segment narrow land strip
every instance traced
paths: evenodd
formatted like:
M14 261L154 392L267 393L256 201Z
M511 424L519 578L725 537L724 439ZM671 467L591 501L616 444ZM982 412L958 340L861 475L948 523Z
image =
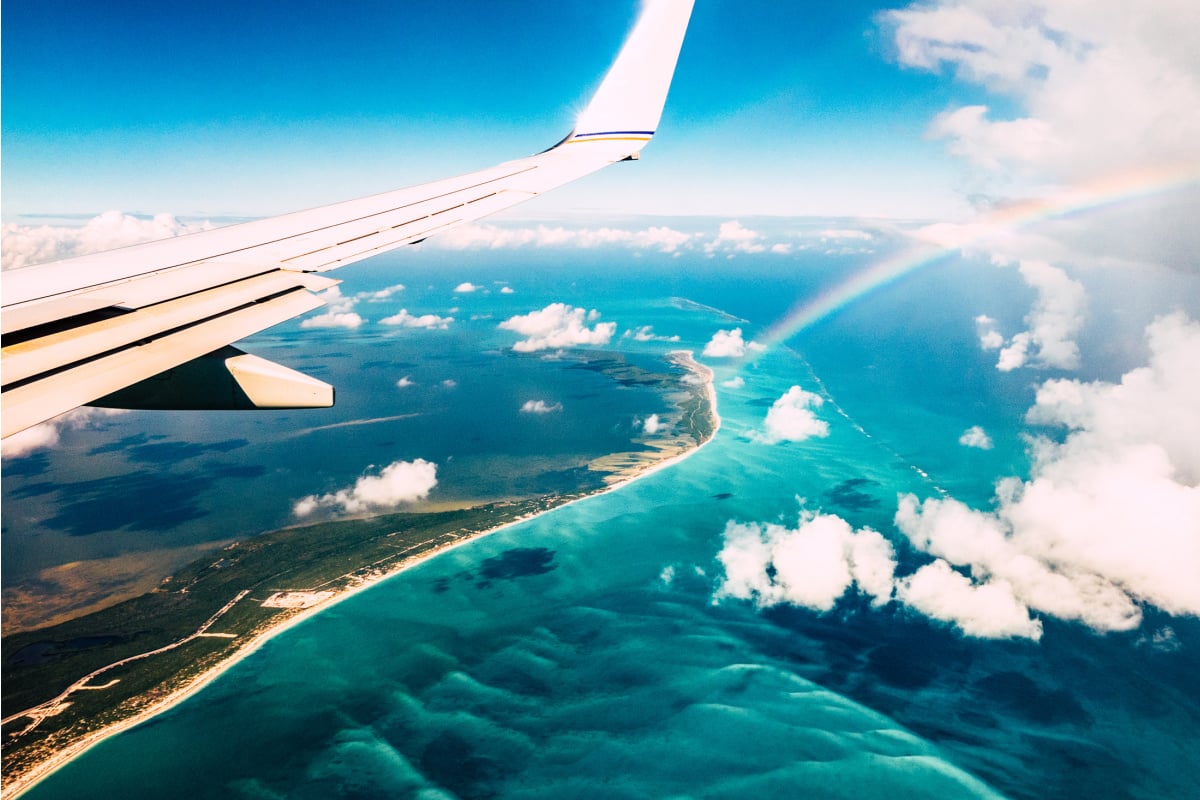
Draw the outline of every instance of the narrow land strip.
M100 741L151 718L189 698L271 638L340 601L454 547L596 494L608 492L683 460L712 439L720 426L712 371L695 361L689 351L669 353L668 360L683 371L676 436L646 442L648 450L632 454L617 454L590 468L611 472L602 490L491 504L470 509L420 514L395 514L288 529L227 546L216 562L205 559L175 574L166 588L59 626L62 636L86 636L126 629L138 632L91 657L135 647L143 630L157 631L162 644L95 666L52 698L29 706L19 700L37 694L37 685L11 687L13 675L5 673L5 705L25 708L4 718L3 789L6 797L14 797ZM208 602L215 606L222 594L227 600L197 626L180 629ZM18 645L40 632L6 637L5 646ZM82 655L61 666L77 669L87 661ZM110 675L108 683L89 685L100 675ZM220 619L222 631L208 631Z

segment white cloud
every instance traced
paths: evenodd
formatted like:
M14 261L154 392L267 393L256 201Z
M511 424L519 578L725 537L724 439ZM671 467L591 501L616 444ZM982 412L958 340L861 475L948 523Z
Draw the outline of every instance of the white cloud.
M396 384L398 388L407 388L415 385L415 381L413 381L410 376L405 376L398 380Z
M717 236L703 247L706 254L713 254L719 252L756 253L764 252L767 248L763 241L763 235L747 228L738 221L727 221L720 225Z
M745 380L740 376L734 376L734 377L724 381L720 384L724 387L731 389L739 389L745 387Z
M436 246L457 250L482 248L493 249L524 247L568 247L591 248L610 246L621 246L636 250L654 250L665 253L675 253L692 242L696 237L661 225L639 230L627 230L609 227L595 228L568 228L560 226L537 225L531 228L515 228L477 223L460 227L432 240Z
M372 303L379 302L384 302L390 299L397 294L404 291L406 287L400 283L381 290L370 292L361 292L356 295L356 299L365 300Z
M652 414L640 423L642 424L643 432L647 435L655 435L662 427L662 423L658 414Z
M301 323L301 328L356 328L361 326L365 320L353 310L358 301L358 297L346 297L341 294L340 287L334 286L319 295L324 300L328 310L324 313L304 319Z
M360 327L364 320L359 314L352 312L346 312L342 313L330 311L319 315L307 318L301 322L301 328L345 328L352 329Z
M60 443L62 434L65 430L82 430L97 427L106 418L125 413L125 410L85 407L80 407L47 421L5 438L0 445L0 455L4 458L19 458L41 449L56 447Z
M552 303L541 310L513 317L499 324L498 328L513 331L527 338L512 346L515 352L533 352L582 345L607 345L616 331L616 323L597 323L590 329L586 323L596 321L600 315L596 310L588 311L561 303Z
M150 219L141 218L115 211L108 211L77 227L53 226L25 226L14 224L5 224L2 229L2 269L21 267L95 253L129 245L211 229L213 225L209 222L183 223L171 214L159 214Z
M1019 264L1019 270L1026 283L1038 292L1032 310L1024 317L1029 329L1016 334L1006 342L995 326L995 321L985 315L975 318L981 346L984 350L1000 349L996 368L1005 372L1027 365L1060 369L1076 369L1079 365L1079 351L1075 339L1084 322L1087 303L1086 292L1082 284L1072 279L1061 269L1041 261L1025 260ZM1000 264L1004 259L994 259Z
M434 314L415 315L411 314L404 308L398 313L380 320L380 324L400 327L445 330L454 322L454 317L441 317Z
M731 330L718 330L706 345L702 353L704 356L718 358L739 358L745 354L746 346L741 328L735 328Z
M770 225L768 231L752 230L738 220L728 220L718 224L715 231L686 232L667 226L651 226L647 228L599 227L571 227L541 224L523 227L511 224L478 223L463 226L430 240L430 246L455 250L517 248L521 247L594 249L599 248L624 248L637 252L657 252L677 256L685 252L698 252L709 256L766 253L785 255L823 245L826 252L837 254L870 252L877 235L868 231L851 228L827 228L818 230L807 227L789 226L785 232L778 224Z
M1098 450L1130 447L1150 443L1162 448L1181 482L1191 485L1200 483L1200 414L1195 413L1200 404L1200 324L1182 314L1175 314L1157 319L1146 331L1150 355L1149 363L1124 375L1118 384L1064 379L1049 380L1041 385L1027 418L1035 424L1060 425L1072 431L1067 443L1083 442Z
M1026 162L1040 160L1062 147L1056 138L1050 125L1042 120L1028 118L993 122L986 119L988 107L973 105L942 113L935 117L928 132L933 138L950 140L946 148L951 154L965 158L980 166L994 170L1009 162Z
M1063 270L1043 262L1026 260L1021 263L1019 269L1027 284L1038 291L1037 300L1025 320L1029 326L1028 338L1037 351L1033 356L1037 365L1062 369L1076 369L1079 364L1079 351L1074 339L1083 324L1086 307L1086 292L1082 284L1068 277ZM1001 360L1006 355L1002 349ZM1026 348L1021 345L1022 354Z
M851 240L872 241L874 238L872 234L866 231L855 229L824 229L819 232L818 236L823 240Z
M977 334L979 338L981 348L986 351L994 350L998 350L1004 346L1004 337L996 328L996 321L986 315L978 315L975 320Z
M982 638L1028 638L1038 641L1042 634L1041 621L1031 618L1028 608L1015 597L1010 586L1004 581L994 581L979 585L952 569L946 561L938 559L897 582L896 591L898 599L912 608L932 618L955 624L967 635Z
M1159 319L1147 330L1151 354L1149 365L1127 373L1119 384L1057 380L1044 383L1028 416L1032 422L1064 426L1070 431L1061 443L1042 438L1034 443L1031 479L1007 479L998 485L994 510L977 511L956 500L902 498L895 523L917 548L969 573L975 588L993 586L992 601L1005 592L1027 610L1081 622L1102 631L1135 629L1141 622L1143 604L1152 604L1172 614L1200 615L1200 480L1200 371L1200 324L1179 315ZM954 619L967 631L969 623Z
M504 286L500 289L500 293L505 295L514 294L515 290L509 286Z
M472 293L481 288L470 282L463 282L454 288L453 292L457 294L466 293Z
M458 382L453 379L444 379L441 383L442 388L452 389L458 387Z
M812 410L823 405L823 399L818 395L804 391L800 386L793 386L782 396L774 402L766 417L764 424L764 431L756 436L758 440L767 443L776 443L786 441L797 442L813 437L824 437L829 435L828 424L816 417Z
M550 404L543 400L539 399L526 401L521 407L520 412L524 413L540 415L548 414L562 411L563 407L561 403L557 403Z
M988 450L993 449L993 443L991 438L981 426L972 426L963 433L958 440L961 445L972 448Z
M632 338L636 341L641 342L657 341L662 342L679 342L681 338L677 335L660 335L653 333L653 326L642 326L638 328L626 331L622 338Z
M964 80L980 84L1012 101L1017 110L1009 119L997 119L991 108L977 104L948 111L934 121L930 133L947 141L949 150L986 170L1032 175L1053 182L1075 182L1104 174L1155 165L1197 165L1200 161L1200 13L1195 4L1170 0L1149 0L1138 5L1136 14L1121 0L1074 2L1027 0L999 3L988 0L937 0L884 14L884 20L893 27L898 59L905 65L931 70L949 66Z
M420 459L411 462L397 461L385 467L377 475L365 474L351 487L323 495L310 495L296 502L293 507L293 514L298 517L308 516L320 509L329 509L348 514L354 514L391 508L424 499L437 484L436 464Z
M831 515L804 513L796 529L789 529L779 524L737 523L730 521L724 530L724 545L718 556L726 574L717 591L717 596L751 600L762 608L785 603L828 612L853 585L872 598L875 605L886 604L891 597L895 562L892 546L877 532L866 527L856 531L841 518Z

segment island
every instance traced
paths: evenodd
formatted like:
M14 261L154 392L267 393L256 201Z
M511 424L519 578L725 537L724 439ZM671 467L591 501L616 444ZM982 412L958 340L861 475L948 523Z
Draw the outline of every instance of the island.
M685 458L713 438L720 425L712 371L695 361L690 351L667 353L668 372L649 372L609 356L584 359L579 367L599 371L623 385L658 385L668 392L676 411L660 433L639 439L640 449L595 459L587 468L603 477L599 488L429 512L403 512L290 527L229 544L165 578L156 590L65 622L3 637L3 792L12 798L101 740L144 721L186 699L273 636L333 604L448 549L595 494L610 491Z

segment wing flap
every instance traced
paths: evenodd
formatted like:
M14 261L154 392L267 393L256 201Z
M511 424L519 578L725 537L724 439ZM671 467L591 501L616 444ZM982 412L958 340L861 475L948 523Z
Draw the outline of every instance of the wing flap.
M164 334L298 288L312 280L291 273L276 271L113 316L21 342L6 344L3 348L4 367L3 381L5 388L33 378ZM331 285L337 282L321 279Z
M242 338L321 306L321 300L302 288L270 299L48 375L4 391L3 415L0 419L0 436L6 437L37 423L112 393L120 389L221 348L230 341Z
M102 309L137 309L271 271L274 267L269 265L205 261L194 264L155 272L135 278L125 279L69 294L29 302L4 308L0 329L5 335Z
M90 405L101 407L152 410L228 410L326 408L334 405L334 389L331 385L278 364L227 346L92 401Z

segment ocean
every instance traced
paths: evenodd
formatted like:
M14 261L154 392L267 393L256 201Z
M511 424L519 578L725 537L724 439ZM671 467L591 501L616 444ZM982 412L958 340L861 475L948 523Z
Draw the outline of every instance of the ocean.
M955 499L987 509L999 478L1029 474L1028 410L1038 381L1061 373L997 372L994 354L978 347L976 315L1019 327L1033 297L1015 272L966 257L936 262L767 348L748 347L740 359L699 355L717 331L740 328L748 344L793 306L881 256L879 251L733 257L529 249L498 253L433 249L387 256L341 271L346 295L406 285L379 310L454 316L447 330L306 330L293 323L258 336L246 349L320 370L340 391L336 410L247 420L208 415L188 430L158 418L136 441L147 414L114 417L108 430L74 432L68 445L102 462L105 437L126 460L141 447L160 484L190 475L171 518L118 525L122 497L96 496L78 518L109 519L106 529L46 528L69 553L181 547L235 538L289 522L295 499L350 483L370 465L420 457L439 463L432 504L496 498L536 488L554 491L559 460L575 470L589 455L629 440L648 415L668 412L661 399L570 367L571 356L512 355L516 334L496 327L505 318L561 303L600 312L592 321L619 324L609 349L648 368L670 349L689 349L715 370L721 429L712 442L668 469L466 544L362 592L272 639L197 695L146 723L103 742L35 786L27 797L415 798L1052 797L1135 798L1200 796L1200 622L1147 607L1137 630L1104 634L1044 615L1042 638L978 638L896 602L880 604L851 589L825 609L731 597L723 553L736 526L795 526L819 513L879 532L892 543L902 573L929 559L906 545L894 522L899 495ZM1122 306L1097 293L1081 340L1084 379L1116 379L1145 355L1112 339L1140 330L1162 297L1200 298L1193 277L1166 273L1146 277ZM827 434L790 442L765 435L767 414L794 385L817 398L808 407ZM5 542L6 575L43 568L34 545ZM5 493L64 474L57 455L42 455L41 473ZM958 438L973 425L988 431L991 449L964 447ZM539 420L518 411L531 398L562 406ZM6 540L19 523L5 494ZM478 288L454 295L463 280Z

